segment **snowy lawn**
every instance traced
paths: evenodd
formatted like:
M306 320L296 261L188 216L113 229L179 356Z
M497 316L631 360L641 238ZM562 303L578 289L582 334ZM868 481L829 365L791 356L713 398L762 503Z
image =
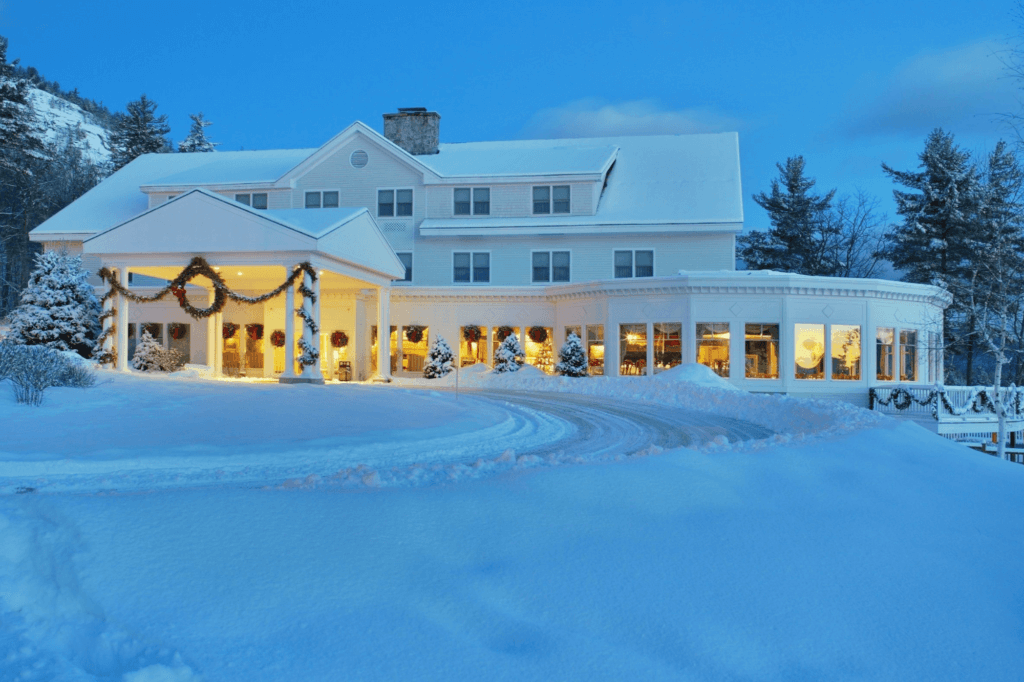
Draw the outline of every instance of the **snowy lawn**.
M1024 534L1024 468L967 450L906 424L836 406L753 396L669 380L670 389L620 383L608 392L650 391L799 430L766 441L564 466L527 468L440 485L248 487L230 481L199 487L117 492L0 494L0 679L121 680L136 682L207 680L718 680L924 679L1016 680L1024 668ZM347 402L387 405L381 415L349 405L363 416L346 426L331 424L327 406L316 423L333 430L325 441L349 435L372 442L400 417L447 406L445 425L456 440L505 421L493 405L389 387L351 387ZM0 473L16 465L7 433L85 422L107 412L49 392L43 409L17 411L0 398L0 419L5 426ZM163 413L156 398L141 423L154 424L201 401L218 402L205 394L234 395L226 382L187 382L154 380L146 388L180 402ZM315 412L336 387L288 389L292 401ZM244 393L208 423L223 431L243 424ZM23 442L25 467L46 460L46 453ZM113 456L96 440L83 456L110 463ZM201 448L202 430L174 441L178 458L191 441ZM288 448L288 437L276 435L272 444L250 440L245 448ZM233 439L218 433L216 457L228 457ZM58 444L76 437L67 432L36 434ZM402 425L434 429L436 419ZM598 382L558 390L597 390ZM257 391L284 387L242 386Z

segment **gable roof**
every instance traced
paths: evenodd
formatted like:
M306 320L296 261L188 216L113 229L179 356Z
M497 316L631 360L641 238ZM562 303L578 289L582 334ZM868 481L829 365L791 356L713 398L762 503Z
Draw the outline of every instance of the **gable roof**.
M277 210L257 210L206 189L194 189L90 237L84 241L85 253L139 253L246 252L315 250L364 269L395 278L402 278L405 269L365 207L312 210L299 209Z

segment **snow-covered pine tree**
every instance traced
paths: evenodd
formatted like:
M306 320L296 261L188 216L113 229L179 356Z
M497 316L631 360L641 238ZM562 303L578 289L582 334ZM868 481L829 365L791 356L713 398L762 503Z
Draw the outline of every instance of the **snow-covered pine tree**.
M977 213L982 193L979 172L968 151L962 150L955 144L953 135L937 128L927 137L924 150L920 155L919 171L897 171L884 164L883 169L896 183L913 191L894 190L893 194L902 223L896 225L882 253L898 269L904 271L903 280L918 283L946 285L962 274L964 266L971 261L971 234L975 231Z
M155 112L158 105L143 94L139 100L128 102L127 113L115 113L114 124L110 134L111 160L114 171L119 169L142 154L166 152L170 150L170 143L166 136L170 131L166 115L157 116Z
M786 159L785 165L777 164L780 176L772 180L770 194L761 193L753 195L754 201L768 212L772 227L766 232L755 231L739 238L737 256L743 260L749 270L769 269L812 275L832 274L837 268L829 256L836 236L832 233L837 228L825 218L835 194L834 188L823 196L810 194L816 180L804 176L805 161L801 155Z
M574 333L570 333L559 352L559 361L555 367L556 373L570 377L583 377L588 376L588 367L580 337Z
M453 362L454 358L451 348L441 336L437 336L428 353L427 361L424 365L423 370L424 377L428 379L440 378L450 373L453 369Z
M148 330L143 329L141 337L136 347L132 360L132 365L134 369L141 371L153 372L154 371L164 371L165 355L165 351L161 344L150 334Z
M8 337L12 342L27 345L42 345L58 350L74 350L84 357L90 357L99 331L100 305L93 288L87 281L88 273L82 269L81 256L50 251L36 256L36 266L21 296L21 304L9 315L10 329Z
M189 114L192 121L190 132L186 138L178 144L178 151L182 153L205 152L214 152L219 143L215 143L208 140L205 133L205 128L213 124L212 122L204 119L202 111L197 114Z
M25 79L17 77L15 70L19 60L7 63L8 40L0 35L0 165L3 169L19 173L25 173L26 169L23 161L26 155L40 157L43 146L43 141L33 124L33 115L27 100L29 85Z
M497 373L517 372L525 362L525 354L516 334L509 334L500 345L495 354L495 359L493 371Z

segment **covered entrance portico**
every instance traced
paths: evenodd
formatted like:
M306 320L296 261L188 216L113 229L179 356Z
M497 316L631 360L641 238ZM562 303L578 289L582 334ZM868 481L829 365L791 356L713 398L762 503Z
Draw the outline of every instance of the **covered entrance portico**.
M365 209L259 211L204 190L194 190L83 242L84 252L97 256L113 275L110 285L119 290L104 301L104 350L113 350L117 369L128 369L129 329L134 320L172 325L199 320L192 338L204 337L200 347L193 343L189 361L206 363L216 375L225 373L225 356L229 365L236 361L251 376L277 377L283 382L321 382L339 369L334 361L339 352L326 349L342 341L348 378L370 378L370 326L389 326L391 281L402 277L405 269ZM210 266L208 274L196 274L182 290L169 291L167 283L181 277L184 268L199 261ZM376 366L381 379L387 380L391 364L388 345L379 344ZM162 294L160 304L146 300Z

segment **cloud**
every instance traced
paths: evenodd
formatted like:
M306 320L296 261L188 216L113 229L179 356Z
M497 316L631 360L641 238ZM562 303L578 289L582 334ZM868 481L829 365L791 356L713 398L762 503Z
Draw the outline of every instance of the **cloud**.
M563 106L541 110L531 117L521 133L523 138L535 139L698 133L732 131L739 129L739 121L708 108L692 108L676 110L666 110L655 100L648 99L612 104L597 99L589 98L571 102Z
M993 40L977 42L938 52L923 53L903 63L887 77L872 84L870 94L859 93L857 98L862 104L853 107L840 122L840 130L854 137L890 134L922 135L939 126L958 132L992 131L999 127L998 115L1018 111L1017 83L1008 76L1001 57L1006 48Z

